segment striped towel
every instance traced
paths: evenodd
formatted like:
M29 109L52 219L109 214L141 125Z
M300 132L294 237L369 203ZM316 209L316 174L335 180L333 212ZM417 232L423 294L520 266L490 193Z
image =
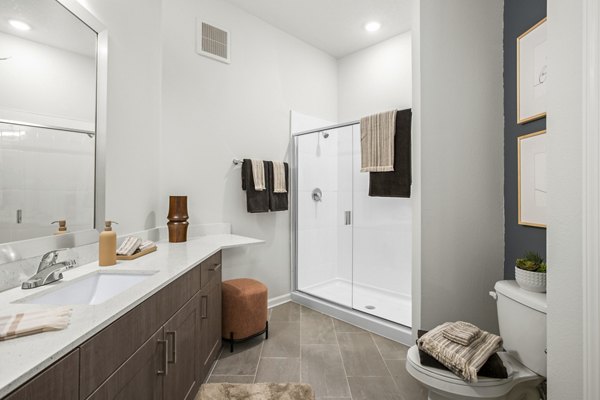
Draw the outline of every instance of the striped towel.
M458 321L453 323L445 329L444 329L442 333L445 338L464 346L468 346L481 335L481 330L476 326L467 322L462 321Z
M360 122L361 140L361 172L385 172L394 171L394 142L396 123L396 117L397 111L394 110L362 118Z
M501 337L482 330L481 335L468 346L464 346L445 338L442 332L452 324L451 321L438 326L422 336L417 342L418 348L430 355L468 383L473 383L477 382L477 373L481 367L485 364L489 357L501 349L502 343Z
M15 338L49 331L65 329L69 324L72 310L67 307L60 307L60 308L22 313L6 316L0 316L0 341L2 341Z
M286 184L286 179L285 166L284 162L273 161L273 193L287 193Z
M255 189L255 191L264 191L266 188L266 184L264 164L263 160L259 160L251 159L252 168L252 172Z

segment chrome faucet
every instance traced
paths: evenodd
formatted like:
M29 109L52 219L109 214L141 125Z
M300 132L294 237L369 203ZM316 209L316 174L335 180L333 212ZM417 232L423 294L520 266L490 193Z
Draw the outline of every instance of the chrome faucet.
M58 253L67 249L58 249L49 252L43 255L39 265L37 273L26 281L22 283L22 289L29 289L39 287L59 280L63 278L62 271L75 267L77 264L76 260L69 260L57 263Z

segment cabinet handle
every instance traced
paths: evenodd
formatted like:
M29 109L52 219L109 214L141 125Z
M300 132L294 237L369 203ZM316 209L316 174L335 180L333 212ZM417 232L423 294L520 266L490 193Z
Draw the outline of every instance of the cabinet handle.
M201 319L207 319L208 317L208 296L202 296L202 312Z
M157 372L158 375L165 375L165 377L168 373L168 341L159 339L158 343L163 345L163 365L164 367L161 371L160 368Z
M209 271L213 272L216 271L221 268L222 264L220 263L218 264L214 264L212 268L209 268Z
M172 339L172 350L171 352L172 358L173 359L167 362L171 363L176 364L176 331L167 331L166 333L167 339L170 335Z

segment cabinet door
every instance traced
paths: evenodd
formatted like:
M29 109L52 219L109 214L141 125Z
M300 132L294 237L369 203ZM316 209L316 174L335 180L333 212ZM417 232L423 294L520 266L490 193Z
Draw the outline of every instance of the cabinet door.
M4 400L46 400L50 399L57 400L77 400L79 397L79 350L75 350L60 360L12 393Z
M221 270L219 269L210 286L210 291L208 295L208 307L209 311L208 320L208 332L210 343L210 351L208 356L212 363L218 356L221 349L222 341L222 303L221 280Z
M163 396L163 378L167 360L167 353L168 347L166 341L162 340L163 334L162 327L149 339L98 388L88 399L99 400L161 400Z
M202 289L199 293L198 303L199 307L198 311L199 319L199 333L197 338L197 342L199 346L199 356L200 364L198 369L199 373L199 381L202 383L209 372L212 362L209 357L211 351L209 327L209 316L210 312L209 307L209 301L210 285Z
M199 333L199 304L198 299L199 295L196 295L164 325L165 337L168 344L168 371L165 376L164 391L164 399L175 400L193 399L197 391L199 355L199 346L197 338Z

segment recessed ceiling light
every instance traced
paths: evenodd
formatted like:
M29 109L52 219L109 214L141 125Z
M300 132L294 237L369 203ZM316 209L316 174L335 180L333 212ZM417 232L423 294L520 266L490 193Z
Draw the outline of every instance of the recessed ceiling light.
M27 31L31 29L31 27L27 24L24 22L17 20L9 20L10 25L16 29L23 31Z
M381 27L381 23L380 23L376 21L374 21L367 23L364 28L366 29L365 30L369 32L373 32L378 31Z

